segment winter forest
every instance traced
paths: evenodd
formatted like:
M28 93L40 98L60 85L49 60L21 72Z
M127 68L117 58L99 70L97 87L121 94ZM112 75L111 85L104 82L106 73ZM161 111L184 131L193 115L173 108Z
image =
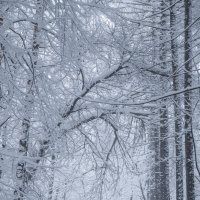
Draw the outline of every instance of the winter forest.
M0 0L0 200L200 200L200 11L200 0Z

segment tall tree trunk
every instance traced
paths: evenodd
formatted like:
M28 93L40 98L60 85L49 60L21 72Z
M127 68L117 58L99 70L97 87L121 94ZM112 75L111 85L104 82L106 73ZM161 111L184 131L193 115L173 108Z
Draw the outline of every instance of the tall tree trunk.
M2 63L3 57L3 46L0 42L0 68ZM3 155L0 155L0 178L2 177L2 173L3 159ZM0 30L1 30L3 23L3 16L1 12L2 12L1 10L0 15ZM0 87L0 102L2 102L3 94L1 84ZM1 0L0 3L0 7L1 7L0 9L2 9L3 4Z
M186 190L187 200L194 200L195 198L195 189L194 168L194 157L193 140L192 119L192 108L191 91L188 91L184 93L184 101L185 117L184 115L185 123L184 127L185 131L185 144L186 174ZM188 26L191 25L192 19L192 0L185 0L184 2L185 14L185 47L184 45L185 51L185 59L184 84L184 88L187 88L192 86L192 60L191 62L192 54L192 42L191 27Z
M159 192L160 186L159 188L160 180L160 165L159 145L159 128L158 124L152 123L151 125L150 132L150 136L149 140L150 144L149 148L151 155L150 161L151 163L151 168L149 182L149 195L148 199L151 200L155 200L159 199L160 190Z
M3 26L4 24L6 12L9 8L9 4L8 2L0 1L0 24L1 38L5 33L5 31ZM6 146L7 140L7 120L10 118L8 117L4 124L0 127L1 131L2 147L3 148L7 147ZM3 44L1 42L0 44L0 66L2 69L5 65L4 58L5 48ZM0 179L2 178L3 172L4 159L3 155L0 155ZM4 106L4 100L3 98L4 96L3 92L2 85L0 85L0 105L2 109Z
M149 144L150 142L149 148L151 156L150 160L151 164L150 162L151 167L149 181L149 188L148 199L151 200L156 200L160 198L160 147L159 149L160 143L160 132L158 122L157 122L154 117L153 120L151 123L150 127L150 131ZM157 55L157 51L156 42L158 38L157 39L156 29L154 28L152 28L151 39L152 37L152 66L156 66ZM152 22L152 27L155 27L156 20L155 13L155 1L153 0L149 0L150 3L151 1L152 7L152 17L153 15ZM158 117L159 115L160 114L156 111L152 109L152 113L153 115Z
M179 200L183 200L183 162L182 133L181 112L181 102L180 95L175 95L174 98L174 114L175 134L175 140L176 160L176 199ZM178 91L180 89L180 85L178 75L178 52L177 41L178 40L174 39L176 35L176 30L175 26L177 25L176 22L176 8L175 0L170 0L170 4L171 8L170 11L170 16L171 46L172 67L173 79L173 89L174 91Z
M169 134L168 125L168 116L167 101L168 100L164 99L161 101L160 116L160 196L160 200L170 200L169 181L169 153L168 138ZM167 65L166 60L167 53L166 44L164 41L167 35L167 33L165 29L167 25L167 15L165 10L167 6L165 1L161 0L160 9L162 13L161 12L160 25L160 44L159 48L160 50L160 54L159 59L162 64L161 65L161 70L166 70ZM164 77L160 77L161 84L161 88L162 92L166 92L166 83L167 83Z
M169 156L168 137L168 112L165 100L161 106L160 113L160 200L168 200L170 199L169 182Z
M28 77L26 89L26 94L24 102L24 117L22 123L22 133L21 138L19 142L19 152L21 156L27 156L28 154L28 148L29 134L31 123L32 111L34 104L34 97L35 93L34 84L34 77L37 65L38 56L40 44L38 39L39 31L40 33L39 26L39 22L41 23L43 16L44 9L43 0L37 0L36 5L36 15L35 13L36 22L34 25L33 35L32 54L30 59L31 59L32 66L29 68L32 69L28 75ZM29 180L31 179L31 175L26 169L26 162L22 160L17 165L16 175L17 179L17 187L15 191L14 190L15 200L24 200L24 194L26 194L26 190L28 185Z

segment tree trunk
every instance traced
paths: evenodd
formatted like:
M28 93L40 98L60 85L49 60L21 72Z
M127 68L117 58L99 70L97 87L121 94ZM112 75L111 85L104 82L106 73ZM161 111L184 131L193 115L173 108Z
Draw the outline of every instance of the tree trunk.
M176 199L179 200L183 200L183 163L182 134L181 111L181 102L180 95L175 95L174 98L174 114L175 134L175 141L176 161ZM176 30L175 26L177 25L176 22L176 5L174 0L170 0L170 7L171 5L170 14L170 19L171 39L171 51L172 63L173 83L173 90L177 92L180 88L179 80L178 75L178 52L177 41L178 40L174 39L176 35Z
M160 198L160 147L160 132L158 122L153 117L153 122L151 122L150 129L150 134L149 141L150 143L149 148L151 156L150 161L151 168L150 172L149 185L149 190L148 199L151 200L156 200ZM156 29L154 28L152 28L151 39L152 37L152 66L156 66L157 54L157 48L156 46L157 42L156 42L158 38L157 39ZM152 3L152 16L153 14L152 23L152 27L155 27L156 25L155 8L155 2L154 0L150 0L148 1ZM157 118L159 115L160 114L156 111L152 110L152 114ZM154 84L158 83L156 79Z
M168 100L164 99L161 101L160 116L160 196L160 200L170 200L169 181L169 156L168 135L169 137L168 130L168 116L167 101ZM167 33L164 29L166 28L167 24L167 15L165 10L167 6L165 1L161 0L160 9L161 10L160 27L163 29L160 29L160 47L159 45L160 54L159 59L162 64L161 65L161 70L165 71L167 67L166 58L167 54L166 43L164 43L164 41L167 35ZM165 92L166 90L166 83L167 83L164 77L160 77L161 85L161 92Z
M160 182L160 165L159 160L160 162L159 147L159 126L156 124L151 124L150 135L150 140L149 138L150 145L149 149L150 149L151 156L150 160L151 164L151 168L149 182L149 200L155 200L159 199L160 190L159 192L160 186L159 188Z
M184 115L185 123L184 127L185 131L185 145L186 175L186 192L187 200L195 200L195 189L194 168L194 157L193 140L192 119L192 108L191 91L188 91L184 93L184 101L185 117ZM192 21L192 0L185 0L184 2L185 14L185 47L184 45L185 51L185 56L184 54L185 59L184 84L184 88L187 88L192 86L192 60L191 62L192 54L192 44L191 38L192 40L191 31L191 27L189 27Z
M6 2L0 1L0 24L1 38L5 33L5 31L3 25L4 24L6 11L7 11L9 6L8 2ZM8 118L2 126L1 128L0 126L1 131L2 145L3 150L6 146L7 140L7 121L9 118L8 116ZM2 68L6 65L4 61L4 54L5 48L3 44L1 42L0 45L0 67ZM3 174L4 156L2 155L0 155L0 179L1 179ZM1 84L0 87L0 105L2 109L4 106L4 101L5 101L3 97L4 97L2 86Z
M0 42L0 66L1 68L3 57L3 46ZM0 155L0 163L1 161L0 166L0 180L2 176L2 170L3 162L4 158L3 160L3 155ZM3 16L0 12L0 31L1 29L1 28L3 24ZM1 84L0 87L0 102L2 102L3 94ZM2 8L2 4L3 5L1 1L0 0L0 5ZM2 146L3 148L3 143Z
M33 39L31 60L32 66L29 68L32 69L28 75L27 85L26 90L27 91L24 102L24 117L22 123L22 133L21 138L19 142L19 152L21 156L27 156L28 154L28 147L29 135L31 122L32 111L34 104L34 92L35 94L34 87L34 73L36 69L40 44L39 45L38 36L40 31L39 29L39 25L38 23L42 21L44 9L43 0L37 0L36 7L36 12L35 17L37 21L38 22L34 24ZM26 170L26 162L22 160L17 164L16 176L17 178L17 188L14 192L15 198L15 200L23 200L24 198L24 194L26 194L26 190L29 182L31 178L31 174Z
M160 200L168 200L170 199L169 184L169 156L168 137L168 114L167 107L164 102L160 110Z

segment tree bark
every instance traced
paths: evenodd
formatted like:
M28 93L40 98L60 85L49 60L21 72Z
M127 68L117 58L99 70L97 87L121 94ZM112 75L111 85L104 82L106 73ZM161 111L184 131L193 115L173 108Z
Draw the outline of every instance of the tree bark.
M36 5L36 15L35 13L36 23L34 24L33 37L32 50L32 54L30 58L31 60L32 66L29 68L33 70L29 72L28 77L26 89L26 94L24 104L24 117L22 123L22 133L21 138L19 142L19 152L21 156L28 156L28 149L29 135L31 123L32 111L34 104L34 96L35 92L34 85L34 74L37 67L37 63L40 44L39 41L39 32L40 34L39 26L39 22L41 22L43 17L44 7L43 3L44 4L43 0L37 0ZM17 164L16 176L17 178L17 188L14 192L15 198L15 200L24 200L24 194L26 194L26 190L28 186L28 183L31 179L31 175L26 169L26 162L22 160Z
M183 200L183 162L182 133L181 112L181 102L180 95L174 95L174 115L175 135L175 141L176 161L176 199L179 200ZM172 67L173 79L173 91L178 91L180 88L180 86L178 74L178 52L177 41L178 40L174 39L176 35L176 30L175 26L177 25L176 22L176 5L174 0L170 0L170 5L171 7L170 12L170 16L171 46Z
M185 167L186 173L186 192L187 200L195 200L195 189L194 168L194 157L193 140L192 119L192 100L191 91L188 91L184 93L184 104L185 114L184 118L185 122L184 126L185 134L185 159L186 165L185 163L186 169ZM185 46L184 44L185 52L184 58L185 63L184 80L184 88L187 88L192 86L192 60L191 62L192 54L192 42L191 27L189 27L192 21L192 0L184 0L185 16Z
M160 196L160 200L170 200L169 181L169 151L168 138L169 134L168 125L168 114L167 103L167 99L163 99L162 101L161 99L160 112ZM166 44L164 41L168 33L164 30L167 26L167 18L168 16L165 10L167 6L165 1L161 0L160 8L161 14L160 22L160 26L162 29L160 31L160 43L159 47L160 53L159 59L162 64L161 65L161 70L166 70L167 65L166 60L167 53ZM166 90L166 83L167 85L166 78L162 77L160 78L161 84L161 92L165 92Z
M148 199L151 200L156 200L160 198L160 133L159 126L154 117L153 121L150 126L150 134L149 141L150 143L149 148L151 157L150 160L151 164L150 162L151 167L149 181L149 190ZM157 54L157 43L158 37L157 30L154 28L152 28L151 39L152 37L152 66L156 66ZM153 14L152 21L152 27L156 27L155 7L155 2L154 0L150 0L148 1L152 3L152 16ZM159 113L156 111L152 109L152 114L158 118L159 120ZM155 83L155 85L157 81L156 79Z
M150 132L150 136L149 140L150 144L149 148L151 156L150 160L151 164L151 168L149 182L149 195L148 199L151 200L155 200L159 199L160 191L159 192L160 186L159 188L160 182L160 163L159 144L159 128L158 124L151 124Z
M3 25L5 20L5 14L6 14L5 10L8 10L9 4L6 2L0 1L0 26L1 36L5 34L5 30L2 29L4 29ZM1 132L2 144L2 148L4 148L6 147L7 139L7 122L5 122L2 126L1 128L0 126ZM5 48L3 44L1 42L0 45L0 66L2 69L5 65L4 58L4 54ZM0 155L0 179L2 178L3 174L4 156L2 155ZM3 108L4 100L3 98L4 96L3 92L2 85L0 85L0 104L1 108Z

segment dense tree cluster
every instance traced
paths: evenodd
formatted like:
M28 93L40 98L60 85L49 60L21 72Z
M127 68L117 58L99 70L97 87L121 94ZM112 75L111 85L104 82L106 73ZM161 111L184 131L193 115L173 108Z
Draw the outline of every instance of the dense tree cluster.
M0 163L0 200L94 200L115 199L140 200L198 200L200 193L199 189L200 183L199 132L200 96L199 69L200 57L199 44L200 2L196 0L0 0Z

